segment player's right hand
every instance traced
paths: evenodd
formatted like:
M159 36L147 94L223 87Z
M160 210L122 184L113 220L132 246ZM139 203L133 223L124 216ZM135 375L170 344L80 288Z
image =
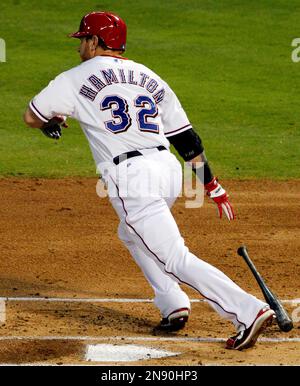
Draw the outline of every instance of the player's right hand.
M62 127L67 128L68 126L69 125L65 122L65 118L61 116L55 116L41 127L41 131L42 131L44 135L52 139L58 140L61 136L62 135L62 131L61 129Z
M212 181L205 185L205 188L207 192L207 195L217 204L220 218L222 218L222 217L223 211L230 222L231 221L235 219L235 215L233 209L233 208L228 199L228 197L229 197L227 193L219 183L216 177L214 177Z

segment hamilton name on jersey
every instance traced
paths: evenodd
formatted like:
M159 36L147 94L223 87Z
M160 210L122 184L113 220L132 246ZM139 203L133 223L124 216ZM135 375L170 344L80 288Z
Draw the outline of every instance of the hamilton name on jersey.
M160 85L158 81L152 78L147 74L142 72L138 72L130 69L126 70L119 68L116 70L109 68L98 71L100 73L96 75L94 74L88 77L86 84L82 85L79 93L90 100L94 101L99 92L111 85L118 84L124 84L135 85L147 90L150 93L157 104L161 102L164 98L165 94L165 89Z

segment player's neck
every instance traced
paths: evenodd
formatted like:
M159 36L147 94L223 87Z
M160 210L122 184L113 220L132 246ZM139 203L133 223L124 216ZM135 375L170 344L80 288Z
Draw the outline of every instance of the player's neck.
M123 58L122 53L122 51L110 50L104 50L99 47L97 47L101 49L97 50L97 56L108 56L112 57Z
M100 55L101 56L106 56L120 58L124 59L124 57L122 55L118 54L114 53L116 52L110 52L112 53L108 53Z

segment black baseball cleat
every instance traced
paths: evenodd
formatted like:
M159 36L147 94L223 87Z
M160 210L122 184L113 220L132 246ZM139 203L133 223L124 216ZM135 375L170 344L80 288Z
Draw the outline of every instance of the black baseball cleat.
M271 309L269 307L265 307L258 313L252 325L235 336L228 339L226 343L226 348L231 349L240 350L247 349L254 346L257 340L259 335L268 327L272 324L273 320L275 317L275 312Z
M156 331L175 332L180 330L184 328L187 321L188 321L190 310L187 308L180 308L182 309L178 309L173 312L167 317L162 319L158 326L154 327L154 331Z

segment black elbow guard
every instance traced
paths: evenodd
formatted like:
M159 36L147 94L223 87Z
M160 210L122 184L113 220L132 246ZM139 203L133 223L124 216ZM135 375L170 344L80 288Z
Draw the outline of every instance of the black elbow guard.
M189 129L179 134L167 138L171 144L172 144L179 154L185 161L189 161L199 155L204 151L204 146L203 148L202 142L199 136L193 129Z

